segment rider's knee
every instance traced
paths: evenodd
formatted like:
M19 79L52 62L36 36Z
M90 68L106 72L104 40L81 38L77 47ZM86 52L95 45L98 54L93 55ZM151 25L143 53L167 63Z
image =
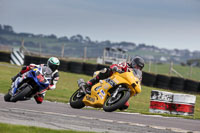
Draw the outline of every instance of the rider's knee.
M38 104L42 104L44 97L43 95L38 95L34 96L34 98L37 103Z

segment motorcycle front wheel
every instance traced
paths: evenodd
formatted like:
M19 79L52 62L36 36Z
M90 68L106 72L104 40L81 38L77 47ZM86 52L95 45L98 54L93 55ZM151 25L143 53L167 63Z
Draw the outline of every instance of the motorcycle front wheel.
M81 91L79 89L75 92L74 92L70 99L70 105L72 108L79 109L83 108L85 105L82 101L85 95L86 94L82 94L78 91Z
M10 101L13 102L17 102L19 100L24 99L25 96L31 91L31 87L29 85L24 87L23 87L17 90L16 94L10 98Z
M124 90L122 91L120 91L114 98L110 96L111 97L108 97L103 106L103 110L107 112L111 112L116 110L122 107L128 100L130 96L130 91Z
M10 102L11 95L9 93L8 91L8 93L4 95L4 101L9 102Z

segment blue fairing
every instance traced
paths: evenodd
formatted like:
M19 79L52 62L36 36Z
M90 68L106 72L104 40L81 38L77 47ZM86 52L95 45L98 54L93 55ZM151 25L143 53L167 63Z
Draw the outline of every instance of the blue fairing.
M39 90L41 90L45 89L49 86L49 82L44 83L39 81L36 76L36 73L37 71L32 70L28 73L27 77L30 78L34 79L34 80L38 85L40 87ZM40 67L39 70L41 69ZM33 73L34 73L34 74L33 75Z
M23 74L22 77L18 77L14 82L12 86L12 93L15 94L18 88L18 85L26 79L29 78L33 79L33 80L38 86L39 87L38 90L41 91L45 89L49 86L51 78L49 77L45 77L44 74L46 74L44 67L38 67L40 68L36 68L27 72L28 73ZM40 77L42 77L42 81L41 79Z

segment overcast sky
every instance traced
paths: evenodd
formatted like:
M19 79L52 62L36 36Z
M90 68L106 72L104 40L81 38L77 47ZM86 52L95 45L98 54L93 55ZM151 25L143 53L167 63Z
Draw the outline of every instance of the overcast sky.
M11 25L14 29L15 32L24 32L38 34L46 34L44 35L54 34L59 37L64 36L71 37L69 36L80 34L83 36L89 36L92 40L96 40L100 41L109 40L112 42L120 42L122 41L133 42L137 44L142 43L149 45L154 45L158 47L172 49L177 48L179 49L200 50L200 0L0 0L0 25Z

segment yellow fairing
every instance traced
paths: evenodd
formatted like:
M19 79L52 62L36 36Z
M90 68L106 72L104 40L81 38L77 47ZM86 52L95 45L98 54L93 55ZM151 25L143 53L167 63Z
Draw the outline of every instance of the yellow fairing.
M91 89L91 95L87 94L85 96L83 99L84 104L87 106L98 107L102 107L107 97L107 95L110 95L108 91L114 86L122 84L124 85L124 84L130 89L131 95L132 96L136 94L141 92L141 88L139 79L134 76L133 72L127 72L121 73L115 72L112 76L107 79L103 80L100 80L100 82L94 85Z

